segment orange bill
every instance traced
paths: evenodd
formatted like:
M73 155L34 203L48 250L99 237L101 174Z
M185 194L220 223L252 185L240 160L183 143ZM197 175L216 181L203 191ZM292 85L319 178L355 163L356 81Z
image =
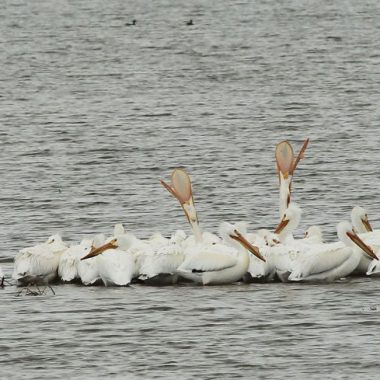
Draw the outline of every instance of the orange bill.
M282 174L285 179L292 174L292 169L294 165L294 153L292 147L288 141L283 141L276 145L275 153L276 163L278 172Z
M285 217L283 218L282 219L279 224L276 228L274 232L274 233L278 234L282 232L282 230L286 227L289 222L289 219L286 219Z
M191 181L189 176L184 169L175 169L172 173L171 178L172 182L170 185L162 180L160 182L180 203L188 220L191 225L198 224L198 220L197 215L194 204Z
M190 177L188 175L185 170L181 169L175 169L172 173L171 180L172 178L172 184L168 184L162 180L159 182L182 204L190 202L192 198L192 190Z
M95 248L93 247L89 253L80 260L90 259L88 258L94 257L100 254L109 249L114 249L118 248L117 241L117 239L112 239L111 241L97 248Z
M304 142L299 153L295 159L293 163L292 169L291 170L291 174L293 174L300 160L304 158L304 153L306 150L308 146L309 142L309 138L307 138Z
M352 232L347 232L347 236L363 251L367 254L370 258L378 260L378 258L374 251L373 252L372 248L367 245L356 233Z
M364 217L366 218L361 219L363 224L364 224L365 228L366 228L367 232L372 232L373 230L373 229L368 219L368 217Z
M239 231L235 230L234 233L237 235L230 235L231 238L239 242L242 246L248 250L258 258L263 261L266 262L265 258L262 256L260 252L258 247L254 246L250 243L244 237Z

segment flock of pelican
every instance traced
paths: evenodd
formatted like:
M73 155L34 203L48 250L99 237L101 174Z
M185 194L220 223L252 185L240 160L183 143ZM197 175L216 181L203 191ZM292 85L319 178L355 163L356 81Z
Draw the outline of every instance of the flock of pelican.
M60 282L79 282L85 285L125 286L134 281L152 285L173 284L184 281L206 285L261 281L293 281L332 282L354 274L361 275L373 275L380 272L380 262L375 252L380 248L380 231L373 230L364 209L358 206L354 207L351 214L351 222L343 221L337 225L338 242L324 243L321 229L317 226L309 227L303 239L295 239L292 234L301 221L301 208L291 200L291 188L294 172L303 156L309 142L307 138L297 156L288 140L276 145L275 154L280 187L280 222L274 231L261 229L255 232L248 232L246 222L233 223L221 222L218 235L201 230L194 202L190 178L184 169L175 169L171 176L171 183L160 182L179 202L191 227L192 235L187 236L183 230L176 230L169 239L157 233L146 239L139 239L120 224L116 225L111 237L100 234L84 239L78 244L68 246L59 235L52 236L44 243L20 250L14 261L13 279L20 285ZM3 276L0 267L0 282Z

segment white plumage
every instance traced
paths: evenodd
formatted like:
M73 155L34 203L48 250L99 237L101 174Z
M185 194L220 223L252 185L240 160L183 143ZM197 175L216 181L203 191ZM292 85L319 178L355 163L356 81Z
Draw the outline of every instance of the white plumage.
M34 284L49 283L56 279L60 257L67 248L67 245L64 243L59 235L51 235L47 241L41 244L20 250L15 259L12 278L18 281L19 284L27 285L28 284Z
M124 286L129 285L132 280L134 272L134 264L135 266L134 256L130 253L120 249L108 249L100 255L96 257L99 274L105 286Z
M58 269L58 274L62 281L66 282L70 282L80 278L78 271L78 266L80 259L89 253L92 247L93 239L83 239L79 244L70 246L68 249L66 249L60 257Z
M357 235L353 232L352 227L348 222L340 222L337 227L338 236L344 246L340 243L322 244L315 246L298 258L293 265L292 272L288 279L292 281L321 281L330 282L350 275L358 265L362 255L362 248L368 254L373 255L371 249L364 244Z
M183 277L190 280L204 285L213 284L226 284L235 282L241 280L248 269L249 261L248 252L240 245L242 244L254 251L256 250L243 237L234 225L225 222L221 224L220 231L223 238L223 243L207 244L200 242L188 248L185 253L185 260L179 267L177 271Z
M177 282L178 278L176 271L184 259L184 249L182 244L186 237L185 231L179 230L174 233L171 238L166 244L159 247L144 255L144 259L140 268L140 274L139 279L151 284L160 285L168 284Z

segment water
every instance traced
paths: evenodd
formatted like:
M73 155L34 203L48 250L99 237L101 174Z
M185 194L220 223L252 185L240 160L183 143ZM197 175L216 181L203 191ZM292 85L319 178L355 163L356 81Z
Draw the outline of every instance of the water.
M179 206L159 184L159 179L168 179L172 168L184 165L192 176L199 217L204 228L214 231L220 220L248 220L253 228L274 227L278 219L278 193L274 162L274 145L286 137L299 147L306 136L312 140L305 160L300 163L294 182L294 199L305 209L299 234L312 224L321 224L328 239L335 239L335 223L348 217L353 204L365 206L375 227L380 225L378 192L380 97L380 7L377 1L248 1L232 2L84 0L73 2L12 0L0 4L0 142L1 198L0 261L8 276L12 269L11 261L18 249L43 241L50 233L60 232L72 243L93 232L111 232L113 223L122 222L142 238L156 230L168 235L177 228L188 228ZM122 289L57 286L55 296L49 293L40 297L17 297L17 288L10 286L0 292L1 347L0 370L3 378L83 378L104 376L118 378L217 378L350 377L373 378L377 375L379 307L376 297L380 282L364 278L323 286L305 286L297 284L241 285L222 287L193 287L153 288L138 286ZM134 18L138 19L135 27L124 26ZM194 20L194 27L185 26L190 17Z

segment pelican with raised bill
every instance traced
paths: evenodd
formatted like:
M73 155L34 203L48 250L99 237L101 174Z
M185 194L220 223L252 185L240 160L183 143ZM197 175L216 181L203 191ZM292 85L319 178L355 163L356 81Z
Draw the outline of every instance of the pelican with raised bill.
M241 279L247 271L249 262L249 258L248 254L245 250L241 254L242 245L253 253L262 260L265 260L256 247L252 246L236 227L226 223L222 224L220 232L225 241L221 242L215 235L206 232L202 233L198 223L198 219L194 203L191 182L190 178L184 169L175 169L172 174L172 182L171 186L162 181L161 182L164 186L174 197L178 199L192 228L194 235L194 240L190 237L184 242L185 250L185 258L182 264L178 268L177 272L183 277L189 280L206 285L207 284L228 283L235 282ZM231 230L230 234L227 232Z
M176 169L172 172L171 179L171 184L167 184L166 182L162 180L160 181L163 186L179 201L187 219L190 224L195 238L198 242L202 241L202 234L199 225L197 213L195 207L190 177L184 169Z
M280 214L281 216L289 205L291 200L291 187L293 175L296 168L300 160L304 158L304 154L309 142L308 137L304 142L298 155L295 157L293 149L290 143L286 140L279 143L276 147L275 152L276 164L279 177L280 189Z
M15 259L12 277L13 279L17 280L19 285L27 285L48 284L57 279L59 262L60 258L64 251L68 248L59 235L51 235L47 241L38 245L20 250Z

